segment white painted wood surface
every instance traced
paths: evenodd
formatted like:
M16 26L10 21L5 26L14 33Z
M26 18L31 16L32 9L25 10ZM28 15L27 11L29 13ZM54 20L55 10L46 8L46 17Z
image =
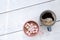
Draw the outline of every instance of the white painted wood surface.
M25 9L19 10L18 11L10 12L8 14L0 14L0 35L2 34L9 33L14 31L17 31L17 30L23 30L23 26L26 21L33 20L36 21L38 24L41 24L39 23L39 17L40 17L40 15L44 10L52 10L53 12L55 12L57 18L57 20L60 20L60 0L56 0L52 2L46 3L45 4L37 5L37 6L30 7ZM50 32L48 32L46 28L41 27L41 31L44 32L44 34L41 34L40 33L36 36L35 37L32 37L31 38L25 35L23 31L20 32L17 32L12 34L9 34L9 35L0 36L0 40L60 40L60 31L59 30L60 30L60 22L56 22L55 25L52 26L52 31ZM48 0L42 0L42 1L41 0L33 0L33 1L32 0L9 0L9 4L5 4L5 3L8 3L8 2L5 2L5 1L1 4L0 5L4 4L6 6L8 5L8 7L4 7L4 6L2 6L3 8L0 7L1 9L0 9L1 11L0 12L4 12L4 11L12 10L17 8L24 7L24 6L28 6L28 5L35 4L40 2L48 1ZM5 8L3 9L3 8Z

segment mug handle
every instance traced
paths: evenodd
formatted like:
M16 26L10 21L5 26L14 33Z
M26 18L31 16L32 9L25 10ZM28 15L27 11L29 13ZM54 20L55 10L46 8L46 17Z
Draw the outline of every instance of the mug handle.
M47 27L47 29L50 33L52 31L51 26Z

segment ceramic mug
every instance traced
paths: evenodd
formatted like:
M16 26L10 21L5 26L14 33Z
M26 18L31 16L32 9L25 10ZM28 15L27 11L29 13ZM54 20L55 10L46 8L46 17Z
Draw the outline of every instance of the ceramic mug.
M50 10L46 10L42 12L40 16L40 20L42 25L47 26L47 30L49 31L53 30L51 28L51 26L55 24L56 20L56 16L54 12Z

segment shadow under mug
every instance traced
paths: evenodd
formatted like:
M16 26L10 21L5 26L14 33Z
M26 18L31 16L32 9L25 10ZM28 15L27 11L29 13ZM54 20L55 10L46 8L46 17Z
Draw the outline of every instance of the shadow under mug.
M42 12L40 16L40 21L43 26L46 26L48 31L52 31L51 27L55 24L56 20L56 16L54 12L50 10L46 10Z

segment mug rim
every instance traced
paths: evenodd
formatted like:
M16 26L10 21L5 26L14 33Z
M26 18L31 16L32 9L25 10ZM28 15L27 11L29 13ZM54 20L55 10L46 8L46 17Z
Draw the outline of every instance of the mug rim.
M46 10L42 12L40 16L40 20L41 24L45 26L51 26L55 24L56 22L56 14L51 10ZM43 24L42 20L41 19L42 19L42 15L46 14L45 13L45 12L49 12L53 15L54 19L54 23L51 25L47 25Z
M36 36L39 32L39 27L38 23L32 20L28 20L30 21L26 21L23 27L23 30L25 34L30 37L32 37ZM24 29L24 28L27 22L28 23L31 22L35 23L38 28L38 32L36 34L32 35L29 36L28 33L27 35Z

